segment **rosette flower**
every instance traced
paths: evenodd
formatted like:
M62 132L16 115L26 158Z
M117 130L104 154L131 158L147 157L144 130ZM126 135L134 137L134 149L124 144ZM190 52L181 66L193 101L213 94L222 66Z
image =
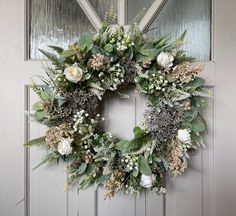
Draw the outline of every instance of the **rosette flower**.
M142 175L141 177L140 184L142 187L147 188L151 188L153 185L156 179L155 175L152 174L151 176Z
M171 53L165 52L161 52L157 57L157 63L166 69L168 69L173 66L174 57Z
M188 143L188 145L191 141L191 136L189 132L189 130L185 129L179 129L178 132L177 139L183 143Z
M72 153L72 149L71 144L73 141L73 139L67 138L63 138L60 143L59 143L57 148L58 152L62 155L68 155Z
M74 83L78 83L82 78L83 74L83 70L80 67L76 66L70 66L66 68L65 67L64 74L67 80Z

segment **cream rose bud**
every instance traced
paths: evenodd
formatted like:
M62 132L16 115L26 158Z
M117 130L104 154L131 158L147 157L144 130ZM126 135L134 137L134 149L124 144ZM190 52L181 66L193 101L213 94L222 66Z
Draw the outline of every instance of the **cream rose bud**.
M161 52L157 57L157 63L163 67L167 69L173 66L174 57L171 53L165 52Z
M142 174L141 176L140 185L144 187L144 188L148 188L152 187L154 183L156 178L155 179L155 175L152 174L151 176L147 176Z
M65 68L64 72L66 79L74 83L78 83L81 80L83 75L83 71L80 67L76 66L68 66L70 67Z
M62 155L68 155L72 153L72 149L71 144L73 141L74 140L69 138L66 138L62 139L60 143L59 143L57 148L58 152Z
M191 141L191 136L189 130L185 129L179 129L178 132L177 139L182 142L185 143L190 143Z

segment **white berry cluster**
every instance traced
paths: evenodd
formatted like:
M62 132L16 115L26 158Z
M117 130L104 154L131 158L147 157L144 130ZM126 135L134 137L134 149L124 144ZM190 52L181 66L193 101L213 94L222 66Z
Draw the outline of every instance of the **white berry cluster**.
M110 73L112 77L112 84L110 88L110 90L114 91L115 90L117 89L117 86L124 82L124 72L125 74L124 68L119 64L121 63L116 63L115 65L111 66L108 70L109 74Z
M131 156L132 155L128 155L124 157L124 159L123 157L121 161L125 163L126 169L128 172L133 170L136 169L137 171L138 167L138 157L133 155Z
M82 110L78 112L76 113L78 114L74 115L74 123L73 128L74 132L78 132L79 134L84 136L86 135L90 135L90 136L94 135L95 129L97 125L99 122L100 118L100 114L97 114L96 118L94 120L93 118L91 119L89 118L89 114L84 111L86 110ZM101 119L104 120L104 118Z

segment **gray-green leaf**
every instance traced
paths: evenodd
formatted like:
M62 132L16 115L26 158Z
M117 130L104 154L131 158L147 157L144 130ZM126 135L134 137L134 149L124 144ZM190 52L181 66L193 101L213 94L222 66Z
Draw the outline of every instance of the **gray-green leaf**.
M151 176L152 173L149 165L146 159L142 156L140 156L139 162L139 166L140 172L144 175Z

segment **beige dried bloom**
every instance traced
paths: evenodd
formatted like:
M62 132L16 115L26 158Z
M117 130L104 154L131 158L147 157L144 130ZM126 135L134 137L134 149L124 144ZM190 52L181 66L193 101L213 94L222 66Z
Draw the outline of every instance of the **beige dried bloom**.
M191 110L191 103L188 101L184 103L183 106L184 111L187 111Z
M104 183L105 195L105 199L110 199L115 196L116 189L121 188L124 182L124 178L125 176L124 172L123 172L119 170L118 170L112 175L111 179L110 179Z
M197 77L199 73L203 71L203 65L199 65L193 66L188 62L185 62L175 67L172 73L172 77L175 79L179 80L183 83L188 83L194 79L196 77Z
M71 137L72 133L69 128L69 125L67 124L61 124L61 125L54 127L50 128L46 133L46 139L45 137L46 143L46 144L52 148L57 148L58 145L60 141L64 138L66 138Z
M109 61L109 58L106 56L101 54L97 54L92 56L94 57L90 59L88 63L89 66L93 69L97 71L105 70L107 65Z
M85 157L85 163L87 164L91 162L92 156L91 155L87 153L87 155Z
M143 62L143 67L146 68L150 68L150 67L152 63L152 61L151 60L147 60Z
M184 150L182 146L182 143L176 140L172 140L170 144L168 145L167 152L167 160L169 163L169 168L172 173L173 173L174 177L178 177L177 176L182 174L187 167L187 163L186 159L183 158L183 154Z

